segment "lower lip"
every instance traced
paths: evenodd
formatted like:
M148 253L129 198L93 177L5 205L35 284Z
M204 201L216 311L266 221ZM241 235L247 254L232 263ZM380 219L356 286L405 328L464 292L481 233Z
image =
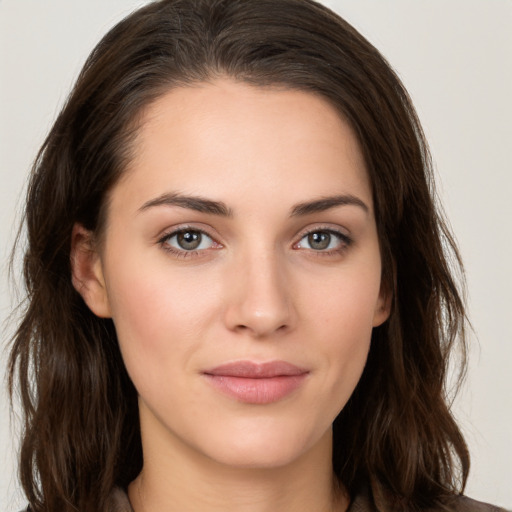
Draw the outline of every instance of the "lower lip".
M252 404L269 404L283 399L294 392L305 380L307 373L302 374L287 376L280 376L265 378L250 378L220 375L216 375L204 374L211 385L225 394L241 402Z

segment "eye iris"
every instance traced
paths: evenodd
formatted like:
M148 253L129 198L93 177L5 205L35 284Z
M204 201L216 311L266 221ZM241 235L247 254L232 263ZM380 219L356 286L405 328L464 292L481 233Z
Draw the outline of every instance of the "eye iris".
M177 234L177 240L178 244L182 249L187 250L193 250L197 248L201 243L202 237L201 233L197 232L189 231L183 231Z
M317 232L308 234L308 242L311 248L317 250L321 250L325 249L329 246L331 239L331 234L324 232Z

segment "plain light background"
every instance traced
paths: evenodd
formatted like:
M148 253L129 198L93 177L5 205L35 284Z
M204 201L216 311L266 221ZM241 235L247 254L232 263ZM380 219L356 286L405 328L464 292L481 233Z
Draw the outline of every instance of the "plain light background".
M438 188L461 249L467 272L470 313L475 333L472 337L471 364L467 384L453 406L468 441L474 459L466 494L478 499L512 508L511 464L512 446L512 329L510 321L512 308L512 157L512 0L324 0L326 4L338 12L364 34L386 57L401 77L413 98L429 140L438 173ZM22 194L30 165L87 55L102 35L123 16L146 2L139 0L92 0L77 2L66 0L0 0L0 302L1 342L4 347L10 330L4 322L13 304L13 295L8 286L6 264L20 210ZM7 395L3 389L0 393L0 510L18 511L24 503L18 489L15 466L16 421L10 427ZM0 379L4 376L6 356L0 355Z

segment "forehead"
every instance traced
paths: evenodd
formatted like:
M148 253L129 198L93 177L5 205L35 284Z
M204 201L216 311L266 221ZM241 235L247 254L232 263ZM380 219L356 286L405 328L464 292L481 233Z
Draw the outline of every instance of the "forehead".
M301 202L305 193L318 196L330 195L334 192L363 194L365 202L371 204L370 188L362 154L352 129L327 100L313 93L274 87L258 87L226 79L172 89L153 102L144 113L135 143L134 155L123 180L141 204L153 195L174 191L218 197L235 194L249 198L259 193L270 199L286 192L292 201Z

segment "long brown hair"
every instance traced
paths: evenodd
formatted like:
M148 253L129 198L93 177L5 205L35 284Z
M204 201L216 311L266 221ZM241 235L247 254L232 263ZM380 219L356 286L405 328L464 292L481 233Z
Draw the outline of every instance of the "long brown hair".
M380 53L345 21L313 0L161 0L147 5L123 20L102 39L87 61L68 100L38 154L30 179L25 212L28 243L24 259L24 277L27 293L22 320L13 339L9 379L11 395L18 389L25 416L20 458L20 478L32 511L101 511L113 486L125 487L141 471L142 459L136 392L124 368L112 320L95 317L72 286L70 264L71 231L76 221L99 235L105 223L108 191L115 185L130 158L142 110L170 88L226 76L258 86L278 85L323 95L351 125L358 138L372 184L383 267L383 282L394 295L390 320L374 330L368 362L356 391L334 423L333 470L352 495L363 485L369 486L375 498L394 510L415 510L441 504L464 488L469 466L467 447L449 409L445 385L448 358L457 339L464 351L464 305L452 271L461 268L456 248L435 204L430 155L418 120L405 88Z

